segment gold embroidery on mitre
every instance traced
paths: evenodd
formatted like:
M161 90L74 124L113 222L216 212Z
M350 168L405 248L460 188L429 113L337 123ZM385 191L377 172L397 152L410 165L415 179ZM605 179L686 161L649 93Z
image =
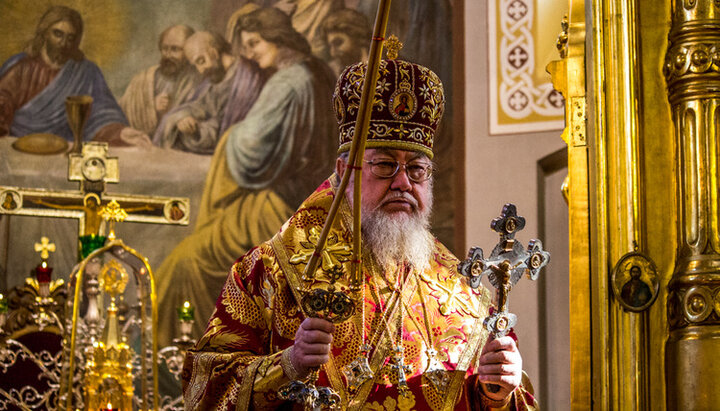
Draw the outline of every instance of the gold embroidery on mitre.
M434 72L424 67L419 66L420 73L420 80L424 83L420 88L420 95L426 100L421 110L421 114L424 118L428 118L433 125L439 122L442 116L444 109L444 94L440 79L438 77Z
M338 123L341 124L344 120L345 115L344 106L342 100L342 98L336 93L333 100L334 108Z

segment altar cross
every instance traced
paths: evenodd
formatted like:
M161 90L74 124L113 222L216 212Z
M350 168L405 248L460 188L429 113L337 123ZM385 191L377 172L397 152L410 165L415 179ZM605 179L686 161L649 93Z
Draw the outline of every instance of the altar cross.
M113 201L119 203L128 214L125 221L158 224L188 225L190 205L188 197L168 197L105 193L105 183L116 183L120 180L117 157L108 157L108 143L90 142L83 145L82 154L69 154L68 180L80 182L80 189L75 191L0 186L0 214L78 219L79 225L79 237L101 235L101 212L106 205Z
M542 249L542 243L536 239L530 240L527 251L514 237L516 233L525 227L525 218L517 215L516 206L512 204L506 204L503 208L500 216L491 221L491 229L497 232L500 236L500 240L494 248L489 258L485 259L481 248L477 247L471 248L467 259L458 264L458 271L468 278L469 283L472 288L479 288L482 276L487 276L490 282L496 290L496 297L497 309L485 318L484 325L492 337L501 337L506 335L517 322L517 315L508 312L507 302L510 289L517 283L523 274L527 274L531 280L536 280L540 270L548 263L550 254ZM495 384L488 384L488 390L494 393L500 391L500 386Z
M50 252L55 252L56 248L54 243L50 243L48 237L43 236L40 243L35 242L34 247L34 251L40 253L41 260L45 261L49 258Z

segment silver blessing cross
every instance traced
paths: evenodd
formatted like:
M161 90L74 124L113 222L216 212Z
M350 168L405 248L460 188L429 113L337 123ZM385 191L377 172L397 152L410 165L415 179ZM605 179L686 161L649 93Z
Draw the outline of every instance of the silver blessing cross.
M468 258L458 265L458 271L467 278L470 286L475 289L481 286L481 277L486 276L496 290L497 310L484 319L484 327L495 337L505 336L517 321L517 315L508 312L507 302L510 289L519 281L523 274L527 274L531 280L536 280L541 269L546 266L550 258L550 254L543 250L541 241L537 239L530 240L528 248L524 249L521 243L514 239L516 233L525 227L525 219L517 215L516 206L512 204L506 204L503 208L501 215L493 220L491 224L491 229L499 233L500 239L488 259L483 257L483 250L478 247L471 248L468 254Z

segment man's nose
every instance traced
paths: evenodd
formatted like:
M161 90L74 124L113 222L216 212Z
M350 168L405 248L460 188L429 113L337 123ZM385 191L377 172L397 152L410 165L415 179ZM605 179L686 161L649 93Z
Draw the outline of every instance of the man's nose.
M403 191L412 191L412 183L409 178L406 167L405 166L401 166L397 173L392 177L392 181L391 188L392 189Z

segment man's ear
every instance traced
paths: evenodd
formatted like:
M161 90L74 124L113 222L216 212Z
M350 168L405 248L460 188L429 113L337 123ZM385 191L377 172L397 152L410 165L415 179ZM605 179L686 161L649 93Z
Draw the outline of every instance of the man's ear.
M336 159L335 172L339 178L342 178L347 168L347 163L341 158L339 157Z

